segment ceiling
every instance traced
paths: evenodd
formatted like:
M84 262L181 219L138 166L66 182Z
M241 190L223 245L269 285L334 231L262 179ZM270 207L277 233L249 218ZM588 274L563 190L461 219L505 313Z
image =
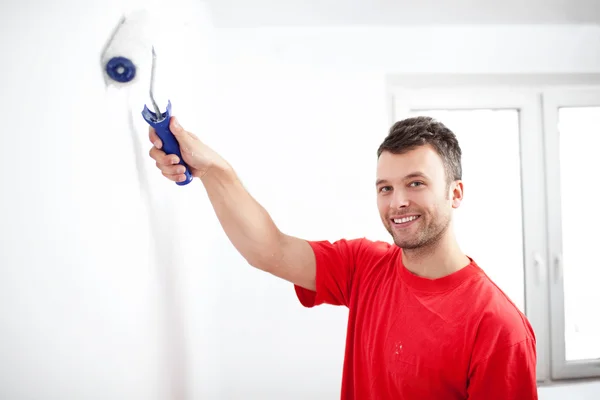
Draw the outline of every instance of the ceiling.
M439 24L600 24L600 0L489 0L328 0L205 0L211 10L214 26L226 28L245 28L285 26L297 27L302 26L395 26Z

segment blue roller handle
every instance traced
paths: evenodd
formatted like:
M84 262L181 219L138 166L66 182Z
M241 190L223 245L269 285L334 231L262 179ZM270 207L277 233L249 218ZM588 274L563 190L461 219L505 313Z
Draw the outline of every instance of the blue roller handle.
M183 186L189 184L193 179L188 167L183 160L180 150L179 144L169 128L171 116L171 103L169 99L165 114L164 112L158 119L157 115L145 106L141 114L148 124L154 128L163 145L162 150L167 154L176 154L179 158L179 164L185 167L185 172L186 180L182 182L176 182L178 185Z

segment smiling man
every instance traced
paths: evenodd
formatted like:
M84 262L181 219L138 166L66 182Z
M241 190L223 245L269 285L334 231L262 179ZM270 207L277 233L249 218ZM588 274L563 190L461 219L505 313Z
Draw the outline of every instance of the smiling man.
M182 156L195 176L201 179L223 228L236 248L251 265L293 283L300 302L306 307L328 304L348 306L349 312L341 395L342 400L395 399L537 400L535 335L527 319L471 258L462 252L453 231L453 210L460 206L463 194L460 146L453 132L441 123L427 117L404 119L393 125L379 149L376 181L377 203L382 222L392 237L394 244L361 239L330 241L309 241L282 233L261 205L257 203L243 187L230 165L194 135L184 130L173 120L171 128L182 148ZM185 179L175 156L166 156L154 131L150 128L150 139L155 145L150 153L164 175L175 182ZM502 257L501 241L497 257Z

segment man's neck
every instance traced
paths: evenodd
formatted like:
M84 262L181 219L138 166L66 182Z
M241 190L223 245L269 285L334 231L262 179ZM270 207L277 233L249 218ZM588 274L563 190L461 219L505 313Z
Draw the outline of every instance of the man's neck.
M414 249L403 249L402 262L407 269L418 276L430 279L437 279L451 274L461 269L469 264L470 260L461 250L455 238L450 229L437 241L425 247Z

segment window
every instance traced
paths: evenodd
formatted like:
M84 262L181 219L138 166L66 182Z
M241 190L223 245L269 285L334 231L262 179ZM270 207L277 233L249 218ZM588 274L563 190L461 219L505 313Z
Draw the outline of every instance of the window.
M594 255L600 239L598 230L600 219L596 204L600 199L600 158L597 153L600 143L600 91L587 89L549 90L543 98L544 106L548 183L549 256L551 261L550 276L551 305L552 375L556 378L567 378L600 376L600 292L597 287L600 276L600 259Z
M457 134L463 153L463 179L465 183L465 199L455 215L455 230L463 251L474 258L499 286L530 319L538 340L538 382L567 378L600 376L600 291L595 287L600 280L600 258L594 256L593 251L600 241L600 211L600 140L600 89L560 88L551 90L546 87L519 86L455 87L446 86L438 88L393 88L391 92L392 122L409 116L428 115L441 121Z
M594 251L599 238L596 229L600 224L600 214L596 212L577 212L591 200L596 199L600 201L599 181L589 179L596 171L600 173L600 164L597 153L600 148L600 132L590 135L589 127L593 127L600 119L600 107L560 107L558 111L558 127L559 137L561 218L562 260L557 260L569 267L564 269L563 278L565 317L565 361L600 359L600 319L588 318L595 313L600 302L600 292L596 289L600 276L600 264L596 261ZM579 159L588 160L589 165L580 165Z

